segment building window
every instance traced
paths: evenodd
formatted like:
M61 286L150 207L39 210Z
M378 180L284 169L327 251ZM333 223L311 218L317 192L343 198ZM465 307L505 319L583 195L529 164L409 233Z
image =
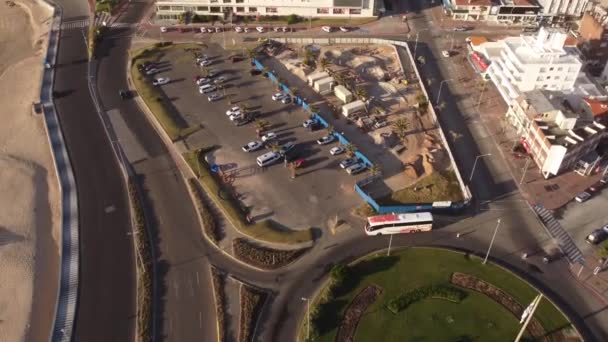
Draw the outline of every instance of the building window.
M220 1L218 0L210 0L210 3L217 3Z
M245 10L245 8L243 7L236 7L236 12L244 12Z
M256 13L257 11L257 7L249 7L249 13Z
M317 14L329 14L329 8L317 8Z
M602 42L600 45L601 48L603 48L607 46L608 46L608 42Z
M205 11L203 12L209 11L209 7L207 6L199 6L195 9L198 11Z
M333 14L345 14L346 10L341 8L334 8L333 10Z
M266 7L265 10L266 13L277 13L277 8L275 7Z
M547 88L547 84L543 84L542 88L543 86L543 88Z
M221 7L210 7L210 12L213 13L221 13Z
M554 78L555 80L559 80L560 78L560 76L555 76Z
M231 3L231 0L223 0L223 3Z
M349 12L350 15L360 15L361 13L361 9L350 9Z
M157 6L157 10L162 11L162 10L166 10L167 11L171 9L171 6Z
M551 76L547 76L546 78L547 80L551 79Z
M174 11L184 11L184 6L171 6L171 10Z
M540 72L542 73L546 72L546 68L540 68Z
M550 70L548 71L553 71L555 69L552 67L548 69Z
M244 3L244 0L236 0L236 3Z
M558 67L557 71L561 71L564 69L562 67Z

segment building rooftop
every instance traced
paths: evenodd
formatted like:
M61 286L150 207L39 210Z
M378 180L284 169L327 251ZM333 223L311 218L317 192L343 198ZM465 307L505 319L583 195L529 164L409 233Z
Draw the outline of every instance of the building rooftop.
M608 101L606 100L601 100L590 98L583 98L583 101L587 103L589 106L591 110L591 112L594 118L607 115L608 113Z
M540 5L534 0L500 0L502 6L511 6L530 7L540 7Z
M558 45L537 45L537 38L534 36L523 35L519 37L510 37L503 40L504 44L515 54L522 64L546 64L549 62L552 64L581 64L581 62L577 55L569 49L564 49L564 42Z
M488 39L486 37L482 36L469 36L468 38L467 36L467 41L473 46L478 46L487 42L488 42Z

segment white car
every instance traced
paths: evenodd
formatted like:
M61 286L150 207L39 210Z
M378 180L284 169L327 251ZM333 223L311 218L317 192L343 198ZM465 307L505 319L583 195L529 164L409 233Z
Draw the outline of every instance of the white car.
M276 133L272 132L269 132L262 136L262 142L269 142L275 140L277 137Z
M307 128L315 124L316 122L315 120L309 119L305 121L304 121L302 126L305 128Z
M264 27L260 26L256 27L256 30L261 33L265 32L265 31Z
M274 31L277 32L281 31L283 29L280 27L274 27Z
M287 94L283 93L276 93L272 95L272 100L277 101L281 100L287 96Z
M238 33L242 33L243 31L243 29L241 27L237 26L236 28L235 26L235 31Z
M282 31L285 32L289 32L289 28L287 27L282 27Z
M155 78L152 83L155 86L164 85L170 82L170 79L167 77L162 77L158 78Z
M335 139L336 138L332 135L327 135L317 140L317 144L321 145L325 145L330 143L334 141Z
M447 58L450 57L450 52L446 50L444 50L440 53L442 53L442 56Z
M211 79L209 78L201 78L196 81L196 82L198 86L201 86L207 84L211 82Z
M350 167L346 168L346 172L351 175L354 175L359 173L365 170L366 168L365 164L361 163L356 163L358 164L351 165Z
M323 25L322 30L328 33L332 32L332 27L328 26L324 26Z
M349 32L350 29L348 27L344 27L343 26L339 27L340 31L343 32Z
M243 114L239 111L240 112L236 112L228 116L229 120L231 121L235 121L243 118Z
M228 116L232 115L236 113L240 113L241 112L241 108L237 106L235 106L226 111L226 115Z
M221 99L222 97L222 95L218 93L214 93L208 96L208 101L213 102Z
M213 81L214 84L218 84L222 83L226 81L226 78L222 76L219 77Z
M216 27L215 30L216 33L222 32L222 28L218 27Z
M250 31L248 27L245 27L244 30L245 33L248 33Z
M201 33L206 33L206 31L207 31L205 27L201 27L200 30Z
M208 60L209 59L208 55L205 54L205 55L200 56L196 58L196 62L199 63L205 60Z
M335 156L341 154L345 152L345 150L344 148L340 146L337 146L330 149L330 154Z
M209 60L208 60L204 59L206 60L202 60L199 62L199 66L203 66L203 67L211 65L212 62Z
M160 26L160 31L161 33L165 33L167 32L167 28L163 26L161 28Z
M152 75L157 73L161 71L160 70L156 68L151 68L146 71L146 75Z
M252 141L241 147L244 152L252 152L258 150L263 147L263 143L260 141Z
M579 193L575 198L576 201L580 203L582 203L586 201L591 198L591 194L590 194L587 192L581 192L583 193Z

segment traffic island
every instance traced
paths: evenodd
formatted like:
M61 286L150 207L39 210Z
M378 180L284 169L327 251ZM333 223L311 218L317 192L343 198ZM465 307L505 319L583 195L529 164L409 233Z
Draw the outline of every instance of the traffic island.
M200 184L195 178L188 179L188 184L192 195L193 195L198 212L201 219L203 234L213 243L217 246L223 237L222 229L218 225L216 218L205 201Z
M409 341L413 340L450 341L475 339L484 341L515 339L520 329L519 319L525 309L540 292L520 278L500 267L489 263L484 265L479 258L443 249L427 248L411 248L392 252L390 257L371 255L333 270L327 283L312 301L310 310L311 330L307 331L305 315L299 334L299 341L313 340L318 341L339 341L338 336L354 328L354 333L345 334L356 340L369 341ZM532 317L538 324L529 325L524 337L530 339L542 335L544 339L551 341L582 341L581 337L565 315L549 300L543 297ZM364 300L365 308L355 302L357 297L371 286L379 287L383 291L374 295L376 300ZM349 309L356 304L365 312L360 316L349 314ZM347 317L360 317L357 324ZM517 306L504 304L506 299L508 303L517 303Z
M239 326L238 342L247 342L255 340L256 330L263 308L268 296L266 292L246 284L242 283L240 287L240 298L241 308Z
M240 260L250 265L263 269L272 270L284 267L294 262L310 249L306 248L286 250L277 249L261 246L241 238L237 238L232 241L233 254Z
M211 271L216 311L218 331L218 342L224 342L226 339L226 310L225 312L226 304L225 286L226 282L226 275L215 267L211 266Z

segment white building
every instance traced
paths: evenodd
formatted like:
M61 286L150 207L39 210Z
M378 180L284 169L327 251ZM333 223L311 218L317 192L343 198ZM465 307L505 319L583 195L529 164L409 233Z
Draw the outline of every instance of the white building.
M541 28L536 36L522 35L518 37L509 37L499 41L483 43L476 49L478 53L482 53L490 62L487 73L498 89L506 103L510 103L524 92L536 89L543 89L561 91L573 88L583 64L575 50L563 46L567 36L566 33L557 29Z
M582 16L588 4L589 0L537 0L542 7L541 11L539 15L545 20L550 21L556 18L563 18L561 19L576 17L578 18Z
M157 0L155 6L158 19L178 19L180 14L187 12L203 15L214 15L226 18L230 16L287 16L293 14L306 18L315 17L340 17L344 18L359 17L374 17L376 0Z

